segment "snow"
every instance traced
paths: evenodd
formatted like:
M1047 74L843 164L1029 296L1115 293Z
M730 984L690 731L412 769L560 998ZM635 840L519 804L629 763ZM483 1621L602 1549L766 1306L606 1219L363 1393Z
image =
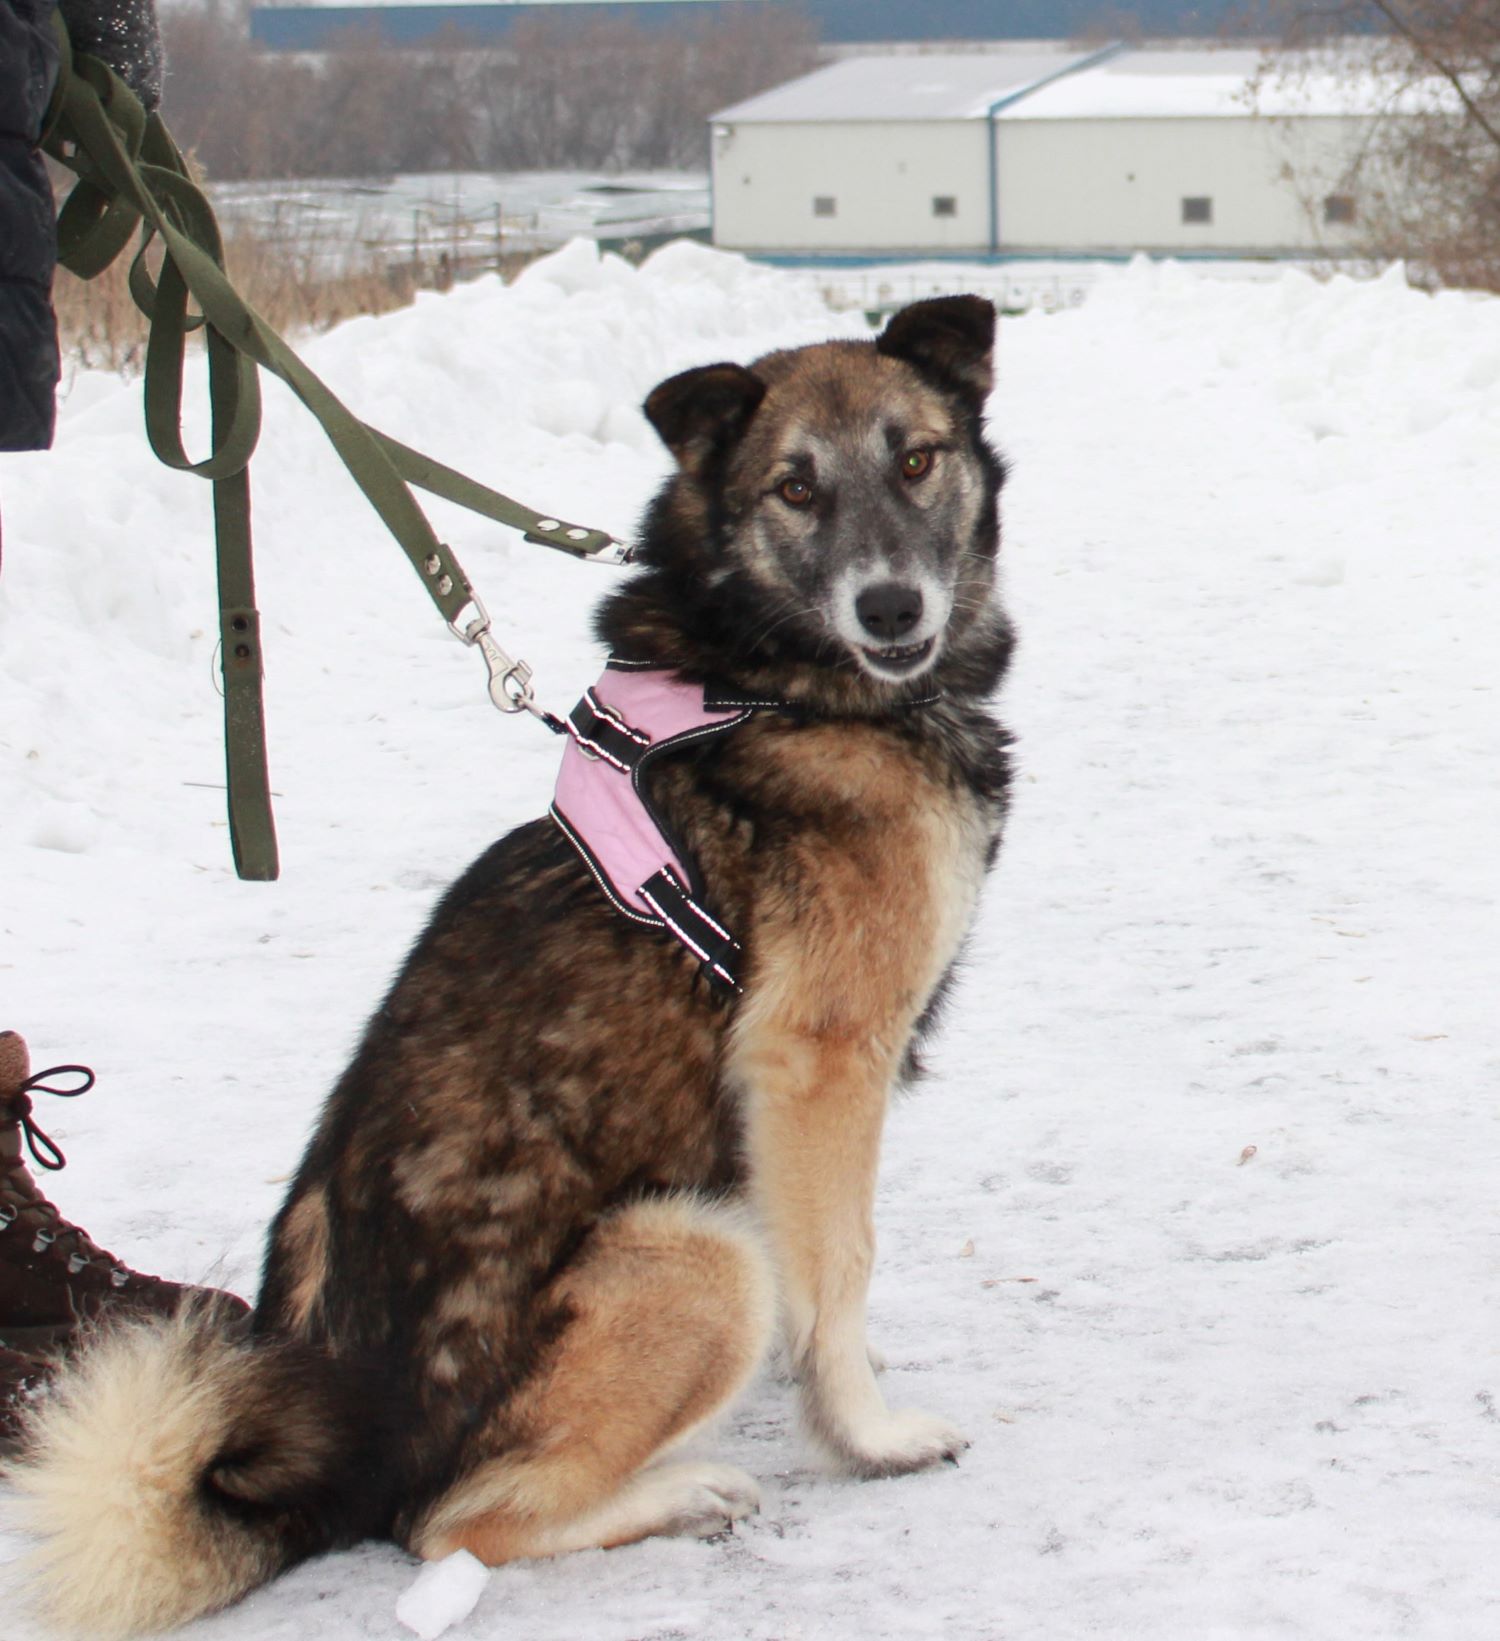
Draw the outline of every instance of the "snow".
M450 256L457 263L476 268L505 254L555 248L578 235L615 239L707 231L711 220L708 180L703 172L645 171L611 174L581 171L403 173L388 179L342 178L273 179L210 183L208 195L229 237L246 228L288 250L304 266L327 272L362 269L378 259L393 267Z
M1345 44L1337 53L1314 51L1273 54L1251 49L1127 49L1102 61L1043 83L995 115L1002 121L1129 118L1134 119L1285 117L1366 117L1387 114L1454 113L1459 106L1449 87L1439 79L1407 81L1381 65L1377 57L1357 44Z
M1000 98L1030 95L1029 89L1087 59L1091 53L1064 45L1026 41L1012 42L999 49L965 52L880 53L840 58L809 73L712 114L713 122L728 124L982 119Z
M763 1482L763 1513L722 1542L665 1541L495 1571L462 1634L588 1641L1065 1641L1090 1636L1176 1641L1474 1640L1500 1633L1500 1373L1496 977L1500 815L1500 302L1409 291L1401 277L1237 283L1144 264L1100 275L1080 307L1005 322L992 424L1015 467L1006 507L1005 586L1023 641L1003 710L1020 737L1015 816L928 1085L892 1113L882 1178L871 1332L888 1359L887 1396L953 1418L974 1440L959 1467L881 1484L828 1477L797 1438L790 1388L768 1369L709 1448ZM539 727L493 714L480 664L449 637L298 406L274 390L254 471L271 740L285 876L273 887L233 879L223 824L208 487L155 466L140 435L138 388L93 375L74 382L53 454L0 460L6 531L0 591L0 999L42 1063L92 1063L99 1087L37 1116L70 1155L55 1200L138 1267L253 1288L260 1240L323 1096L437 891L496 831L542 810L557 752ZM634 271L576 244L506 288L492 278L309 343L310 362L379 426L538 505L626 534L667 463L635 406L671 370L860 328L822 309L813 282L684 245ZM434 511L548 704L565 707L597 672L588 606L613 573L544 553L467 514ZM194 1641L390 1636L416 1565L389 1545L315 1561L188 1632ZM39 1639L0 1568L7 1641Z
M489 1569L468 1551L460 1550L440 1560L427 1564L397 1601L396 1616L400 1623L412 1630L424 1641L434 1641L448 1629L463 1622L473 1611L490 1577Z
M1181 119L1271 117L1451 113L1459 106L1442 80L1408 82L1384 69L1357 44L1329 52L1282 53L1274 59L1260 49L1177 46L1157 49L1121 46L1091 50L1055 43L1019 42L998 51L846 57L711 116L724 125L794 122L940 120Z

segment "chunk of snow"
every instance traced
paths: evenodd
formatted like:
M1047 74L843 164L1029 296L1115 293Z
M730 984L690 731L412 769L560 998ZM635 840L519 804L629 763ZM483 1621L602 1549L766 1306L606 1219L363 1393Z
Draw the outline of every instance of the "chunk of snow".
M426 1641L431 1641L468 1617L475 1607L489 1577L489 1569L468 1551L460 1550L439 1561L428 1563L397 1601L395 1610L398 1621Z

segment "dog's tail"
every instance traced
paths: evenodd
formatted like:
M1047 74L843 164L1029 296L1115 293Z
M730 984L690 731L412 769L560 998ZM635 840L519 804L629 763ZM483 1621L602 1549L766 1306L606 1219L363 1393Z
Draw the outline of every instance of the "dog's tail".
M20 1456L5 1471L19 1496L12 1511L18 1526L41 1541L21 1566L30 1596L58 1629L105 1639L170 1627L232 1602L294 1562L337 1543L355 1482L358 1417L352 1387L336 1362L310 1347L284 1338L235 1338L225 1317L210 1306L169 1321L136 1322L110 1328L88 1341L28 1414Z

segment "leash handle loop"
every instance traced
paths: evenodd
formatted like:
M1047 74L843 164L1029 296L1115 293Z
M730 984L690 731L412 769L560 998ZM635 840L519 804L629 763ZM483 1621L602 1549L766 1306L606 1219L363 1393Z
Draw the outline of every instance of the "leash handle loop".
M409 560L448 626L487 660L492 701L505 712L530 711L552 727L558 722L534 704L526 663L512 662L491 636L490 621L451 549L440 541L409 488L414 485L521 531L526 538L599 563L627 563L630 549L607 534L538 513L384 435L355 416L231 285L224 271L223 242L213 210L161 120L101 61L74 53L66 25L54 14L61 55L58 83L46 124L45 150L79 177L58 215L59 260L79 277L94 277L121 255L139 225L142 239L128 276L131 295L150 323L144 398L148 439L160 461L213 482L220 583L230 821L237 869L242 877L273 879L278 870L265 755L258 612L254 609L248 471L261 426L260 367L280 376L317 420L352 477ZM182 433L182 391L187 335L205 328L211 413L210 453L196 462L186 453ZM154 282L144 256L159 238L164 261ZM462 627L458 620L472 605L479 614Z

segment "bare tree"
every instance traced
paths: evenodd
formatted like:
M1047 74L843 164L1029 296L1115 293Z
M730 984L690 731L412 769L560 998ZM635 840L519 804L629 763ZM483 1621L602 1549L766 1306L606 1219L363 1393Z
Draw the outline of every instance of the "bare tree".
M176 136L214 179L323 176L387 176L399 171L565 168L696 168L706 164L706 120L713 111L814 67L817 37L805 17L791 8L716 6L714 18L689 32L644 28L619 18L582 21L564 15L520 21L502 47L478 43L454 27L421 50L398 50L371 33L350 29L318 56L263 54L249 42L246 0L195 0L162 11L169 70L163 113Z
M1360 193L1364 248L1374 255L1404 258L1429 280L1447 285L1500 290L1500 0L1336 0L1314 5L1302 0L1285 0L1269 9L1283 48L1269 58L1261 83L1285 88L1315 73L1359 77L1372 88L1370 135L1351 169L1350 187Z

